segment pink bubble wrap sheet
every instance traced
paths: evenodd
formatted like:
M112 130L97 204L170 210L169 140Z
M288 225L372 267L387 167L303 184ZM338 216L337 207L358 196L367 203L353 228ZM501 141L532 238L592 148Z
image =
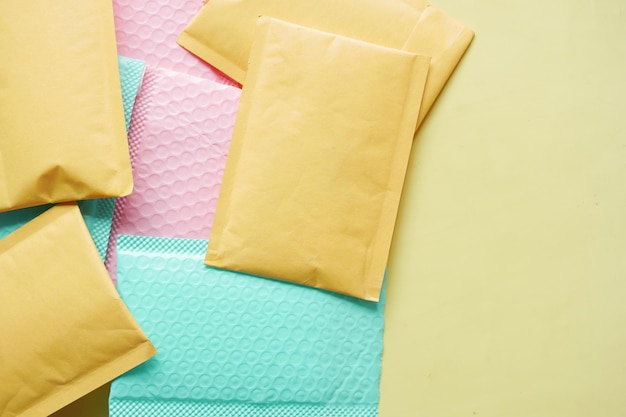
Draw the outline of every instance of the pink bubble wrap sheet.
M177 37L203 4L202 0L113 0L118 54L142 60L148 65L172 70L203 78L211 79L226 84L235 85L236 83L211 66L185 50L176 43Z
M147 66L143 84L137 98L129 131L129 141L134 180L134 191L130 196L117 199L106 258L106 265L114 281L116 266L116 239L118 234L179 238L206 239L210 233L241 92L238 88L164 69Z

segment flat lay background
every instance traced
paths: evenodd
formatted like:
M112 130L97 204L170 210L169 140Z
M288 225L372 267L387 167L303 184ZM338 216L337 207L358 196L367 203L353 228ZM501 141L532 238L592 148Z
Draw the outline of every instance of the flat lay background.
M626 216L626 3L620 0L553 0L541 3L507 0L437 0L434 4L476 31L476 38L418 133L412 155L389 264L380 417L532 416L609 417L626 415ZM54 414L54 417L107 416L107 386Z

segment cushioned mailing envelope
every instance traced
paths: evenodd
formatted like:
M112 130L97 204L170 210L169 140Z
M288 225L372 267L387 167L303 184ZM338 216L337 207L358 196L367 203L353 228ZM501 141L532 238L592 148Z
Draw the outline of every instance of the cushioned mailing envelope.
M440 10L420 0L403 1L398 0L210 0L202 8L181 34L178 40L179 44L239 82L244 83L250 51L254 38L254 29L257 17L263 15L393 48L401 49L433 58L420 113L418 126L424 118L473 39L474 32L448 16Z
M155 354L154 348L124 305L112 284L87 229L76 204L62 204L52 208L0 241L0 333L2 341L0 345L0 416L38 417L48 415L143 362Z
M188 53L175 42L181 31L202 6L202 0L113 0L117 46L119 54L143 60L148 67L157 67L232 84L231 80L218 73L205 62Z
M424 9L402 49L423 55L432 57L417 126L419 126L431 108L466 51L474 37L474 32L462 24L456 21L437 8L429 6Z
M261 17L250 61L249 73L243 90L206 258L207 265L290 281L370 300L378 300L429 62L429 58L295 25L267 17Z
M115 202L115 198L105 198L78 201L78 205L102 259L105 259L111 226ZM119 67L126 125L128 128L136 96L144 75L144 62L126 57L118 56ZM51 204L42 205L4 212L0 213L0 239L22 226L51 207Z
M133 189L115 42L111 1L104 0L26 1L18 0L3 0L0 4L0 152L0 211L56 202L125 195Z
M159 350L158 355L117 379L112 383L109 401L109 417L376 417L378 408L384 317L384 289L379 304L277 281L206 267L201 263L208 243L204 240L178 239L120 235L118 244L119 274L118 290L137 320Z
M181 34L178 40L179 44L216 67L242 84L247 70L247 64L254 37L257 18L262 15L270 16L305 26L391 47L401 48L411 32L421 13L401 0L315 0L209 0L202 8Z
M133 174L135 187L131 195L117 199L107 248L106 265L114 282L116 273L116 247L118 234L170 237L197 238L206 238L210 233L240 97L241 89L212 81L164 69L148 67L143 85L136 103L137 113L133 118L129 132L129 140L132 151Z

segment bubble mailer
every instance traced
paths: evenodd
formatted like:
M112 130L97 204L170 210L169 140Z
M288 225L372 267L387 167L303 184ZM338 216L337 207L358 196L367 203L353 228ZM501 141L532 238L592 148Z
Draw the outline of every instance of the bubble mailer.
M0 212L51 203L128 195L132 189L132 177L124 119L116 46L112 3L108 0L65 0L61 2L6 0L0 3L0 110Z
M115 200L113 198L80 201L78 204L91 235L102 259L105 259ZM128 129L135 99L143 76L144 68L144 62L120 56L118 59L126 125ZM0 239L12 232L48 209L52 205L44 205L0 213Z
M34 417L47 416L143 362L155 354L155 349L123 303L111 282L75 204L66 203L56 205L0 241L0 389L0 417Z
M429 66L429 58L261 16L258 21L257 33L243 90L205 262L210 266L293 282L374 301L378 300L383 280L415 127ZM353 71L357 61L360 69Z
M118 245L118 291L130 310L160 353L152 359L113 381L110 397L110 416L115 417L171 416L270 417L288 416L309 417L373 417L377 415L381 366L384 296L378 304L309 288L206 267L201 265L208 242L200 240L159 238L120 235Z
M207 2L180 35L178 43L243 84L246 75L251 48L254 40L254 29L258 16L268 16L309 27L385 46L433 57L417 125L421 123L443 88L474 37L474 32L423 0L274 0L212 0Z
M126 129L128 131L135 101L144 76L145 64L143 61L122 56L118 56L118 62L120 73L121 84L124 109L124 113Z
M230 84L235 84L231 80L200 59L188 53L176 43L177 36L202 5L202 1L194 0L113 0L118 52L123 55L143 60L150 66L161 67L199 77L211 79Z
M210 233L241 91L237 88L163 69L148 67L145 80L138 99L129 134L130 139L135 188L130 196L117 200L107 258L107 265L111 275L115 277L115 234L147 235L161 237L207 238Z

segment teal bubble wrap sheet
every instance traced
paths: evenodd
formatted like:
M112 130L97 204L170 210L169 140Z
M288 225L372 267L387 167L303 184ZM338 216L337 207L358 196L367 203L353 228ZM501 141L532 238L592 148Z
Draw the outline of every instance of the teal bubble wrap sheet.
M159 352L154 358L116 379L112 384L109 403L111 417L211 416L232 417L252 416L337 417L372 417L377 416L382 348L384 290L379 304L301 286L203 266L208 241L119 235L117 248L118 264L118 291L130 310Z
M145 69L145 65L143 61L122 56L118 56L118 62L120 73L121 87L124 111L126 130L128 131L135 100L143 79Z
M105 259L115 202L115 198L106 198L81 201L78 204L87 226L102 259ZM143 61L119 56L118 60L126 126L128 130L135 99L142 81L144 70L144 65ZM44 212L53 205L43 205L0 213L0 239L9 234Z

